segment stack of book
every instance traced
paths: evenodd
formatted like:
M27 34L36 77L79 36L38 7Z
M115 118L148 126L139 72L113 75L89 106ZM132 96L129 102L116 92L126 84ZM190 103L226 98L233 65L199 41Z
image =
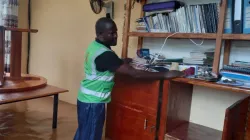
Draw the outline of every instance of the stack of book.
M220 74L224 77L229 78L235 80L241 81L250 82L250 62L235 61L235 62L230 65L224 65L222 69L220 70Z
M198 65L202 65L211 66L213 63L214 53L214 49L209 49L205 50L198 50L190 52L190 57L186 57L183 59L183 63L186 64Z
M240 61L236 61L231 64L234 66L245 68L250 68L250 62Z
M150 13L147 11L147 16L145 16L136 20L136 21L138 25L137 31L141 31L143 30L149 32L172 32L193 33L215 33L217 32L217 28L219 16L219 4L217 3L211 3L211 4L189 5L185 5L179 4L180 8L176 8L177 6L174 7L177 9L171 8L166 8L165 10L161 9L160 10L156 8L152 9L155 11L150 11Z

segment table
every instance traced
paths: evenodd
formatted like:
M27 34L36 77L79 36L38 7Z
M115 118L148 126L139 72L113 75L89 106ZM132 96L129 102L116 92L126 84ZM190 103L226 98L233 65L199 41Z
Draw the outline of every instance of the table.
M53 109L53 120L52 127L53 129L57 128L57 124L58 106L58 98L60 93L68 92L68 90L64 89L49 85L45 85L47 86L38 89L26 91L24 92L20 92L4 93L0 93L0 105L5 104L11 103L28 100L39 98L47 97L50 96L54 96Z

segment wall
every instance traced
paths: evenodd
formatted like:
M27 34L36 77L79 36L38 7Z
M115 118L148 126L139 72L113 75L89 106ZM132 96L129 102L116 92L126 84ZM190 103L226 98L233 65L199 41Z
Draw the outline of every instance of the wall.
M238 100L244 98L246 94L235 93L206 88L205 87L195 86L194 88L192 100L191 114L190 121L196 123L220 130L224 129L223 128L224 118L226 108L227 108ZM189 39L177 39L179 40L172 39L168 39L166 44L162 52L166 57L171 58L180 58L189 56L189 52L198 49L199 47L210 48L215 48L215 40L203 40L204 42L202 46L197 46L192 43ZM232 46L230 58L230 62L234 62L236 60L242 60L246 61L250 60L250 53L249 42L239 41L233 41ZM150 48L153 53L158 53L160 48L164 42L165 38L145 38L143 46L145 48ZM189 3L203 3L209 1L203 0L183 0L184 2ZM192 40L198 44L200 44L202 40ZM149 2L156 1L156 0L149 0ZM213 0L214 3L218 0ZM165 0L157 0L159 1L163 1ZM220 57L223 58L223 56Z
M83 56L88 44L95 39L95 34L94 26L97 19L105 15L105 11L98 15L94 14L91 10L88 0L74 0L74 2L67 0L34 0L32 3L32 28L40 30L36 34L32 34L31 39L31 48L30 71L33 74L41 75L48 79L49 84L65 88L71 91L68 93L61 94L60 99L75 104L76 102L77 93L80 82L84 76L83 66L84 56ZM118 27L118 45L114 49L119 56L121 53L124 10L124 2L119 2L115 1L115 21ZM133 45L135 41L131 41L130 50L129 54L135 53ZM133 17L138 17L139 13L134 10ZM137 7L134 8L139 10Z

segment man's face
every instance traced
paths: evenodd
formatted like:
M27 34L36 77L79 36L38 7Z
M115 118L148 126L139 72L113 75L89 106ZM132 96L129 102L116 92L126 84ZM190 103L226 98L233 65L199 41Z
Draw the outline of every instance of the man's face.
M103 32L101 36L102 36L103 40L103 42L107 45L112 46L116 46L117 44L117 37L118 37L117 33L117 29L116 25L111 26L110 28Z

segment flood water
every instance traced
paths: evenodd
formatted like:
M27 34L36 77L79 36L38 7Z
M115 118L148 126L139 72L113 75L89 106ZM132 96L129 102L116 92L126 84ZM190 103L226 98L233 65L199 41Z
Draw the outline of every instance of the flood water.
M53 98L49 97L44 98L36 99L33 100L15 103L3 105L0 105L0 140L72 140L74 136L77 126L76 107L77 106L62 102L59 102L58 109L58 122L57 129L53 130L52 127L53 103Z

